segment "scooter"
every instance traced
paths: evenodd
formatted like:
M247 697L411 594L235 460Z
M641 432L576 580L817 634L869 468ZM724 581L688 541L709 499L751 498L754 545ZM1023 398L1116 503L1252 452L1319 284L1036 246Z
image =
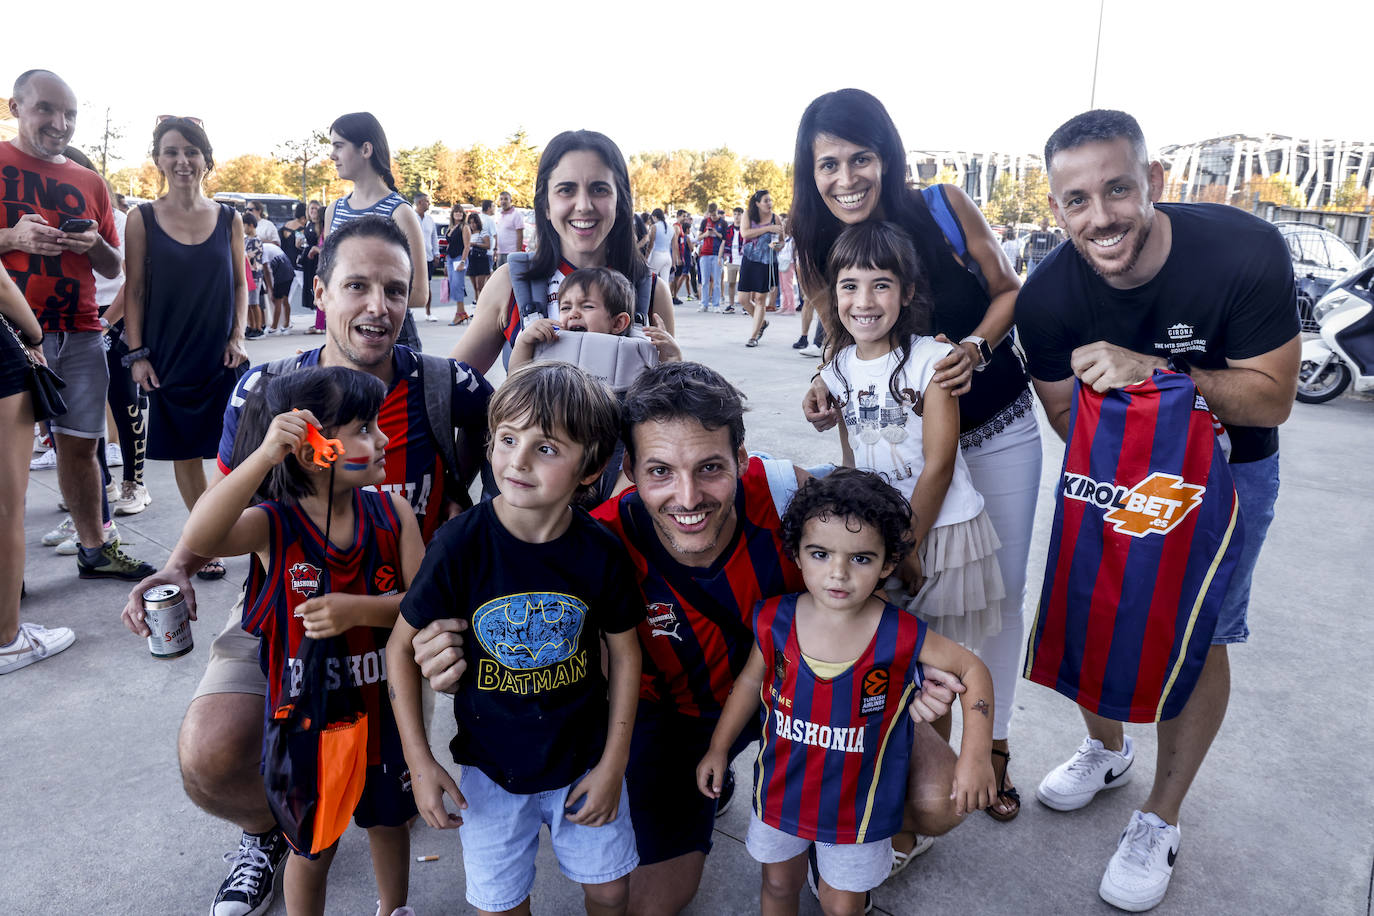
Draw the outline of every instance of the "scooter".
M1338 397L1353 381L1356 392L1374 391L1374 292L1370 289L1374 277L1374 255L1370 255L1333 285L1312 309L1319 326L1319 337L1303 341L1296 400L1306 403L1323 403Z

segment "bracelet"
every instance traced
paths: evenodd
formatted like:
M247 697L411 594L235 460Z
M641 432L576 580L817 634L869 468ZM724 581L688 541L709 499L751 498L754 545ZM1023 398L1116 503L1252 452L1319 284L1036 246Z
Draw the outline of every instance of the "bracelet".
M149 358L151 351L146 345L135 350L130 351L120 359L121 365L126 369L131 367L133 363L139 360Z

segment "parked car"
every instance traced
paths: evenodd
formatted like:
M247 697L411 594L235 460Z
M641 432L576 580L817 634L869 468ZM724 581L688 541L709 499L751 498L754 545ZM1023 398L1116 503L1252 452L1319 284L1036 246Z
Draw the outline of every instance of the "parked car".
M1317 332L1319 328L1313 313L1313 306L1342 275L1356 267L1359 260L1353 251L1339 236L1316 225L1291 221L1283 221L1274 223L1284 238L1291 256L1298 292L1298 305L1301 329L1306 332Z
M267 218L278 227L294 218L295 205L301 202L298 198L289 195L241 192L219 192L213 197L216 201L233 205L241 213L250 201L260 203Z

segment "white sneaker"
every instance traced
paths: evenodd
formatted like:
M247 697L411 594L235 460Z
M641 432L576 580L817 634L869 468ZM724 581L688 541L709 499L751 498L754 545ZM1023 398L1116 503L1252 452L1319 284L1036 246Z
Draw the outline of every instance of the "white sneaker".
M73 556L79 552L79 546L76 534L74 530L70 536L56 547L56 553L65 556ZM103 524L104 543L119 539L119 532L113 521Z
M1166 894L1181 840L1180 828L1168 824L1156 815L1135 810L1121 837L1116 851L1109 861L1099 886L1099 894L1109 904L1130 912L1142 912L1157 906Z
M30 471L52 470L56 468L57 462L56 449L50 449L30 461Z
M1096 739L1086 738L1073 757L1050 772L1042 781L1036 790L1037 798L1048 807L1062 811L1076 810L1088 804L1100 790L1123 786L1131 780L1130 768L1134 760L1133 740L1125 735L1123 751L1119 753L1108 750Z
M390 916L415 916L415 911L408 906L402 906L393 910ZM382 916L380 901L375 904L377 905L376 916Z
M47 628L33 623L21 622L14 642L8 645L0 645L0 675L6 674L47 658L60 652L72 645L76 637L70 627Z
M122 483L122 489L111 504L112 512L117 515L133 515L143 512L151 503L151 497L144 485L131 482Z
M811 344L799 351L801 356L808 357L821 357L821 349L813 344Z
M123 460L121 447L119 443L107 443L106 448L106 463L107 467L119 467L123 465Z
M45 546L58 546L75 535L75 526L69 515L54 529L45 534L41 539L41 543Z

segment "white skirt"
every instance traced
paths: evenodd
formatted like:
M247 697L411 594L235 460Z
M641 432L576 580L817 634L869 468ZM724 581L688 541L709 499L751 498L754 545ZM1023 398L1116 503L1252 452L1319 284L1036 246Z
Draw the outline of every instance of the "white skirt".
M923 619L932 630L973 650L977 649L984 639L1001 631L1001 605L1007 594L995 553L1002 545L985 510L971 520L932 529L918 551L925 579L919 591L912 596L895 576L888 579L887 588L892 600Z

